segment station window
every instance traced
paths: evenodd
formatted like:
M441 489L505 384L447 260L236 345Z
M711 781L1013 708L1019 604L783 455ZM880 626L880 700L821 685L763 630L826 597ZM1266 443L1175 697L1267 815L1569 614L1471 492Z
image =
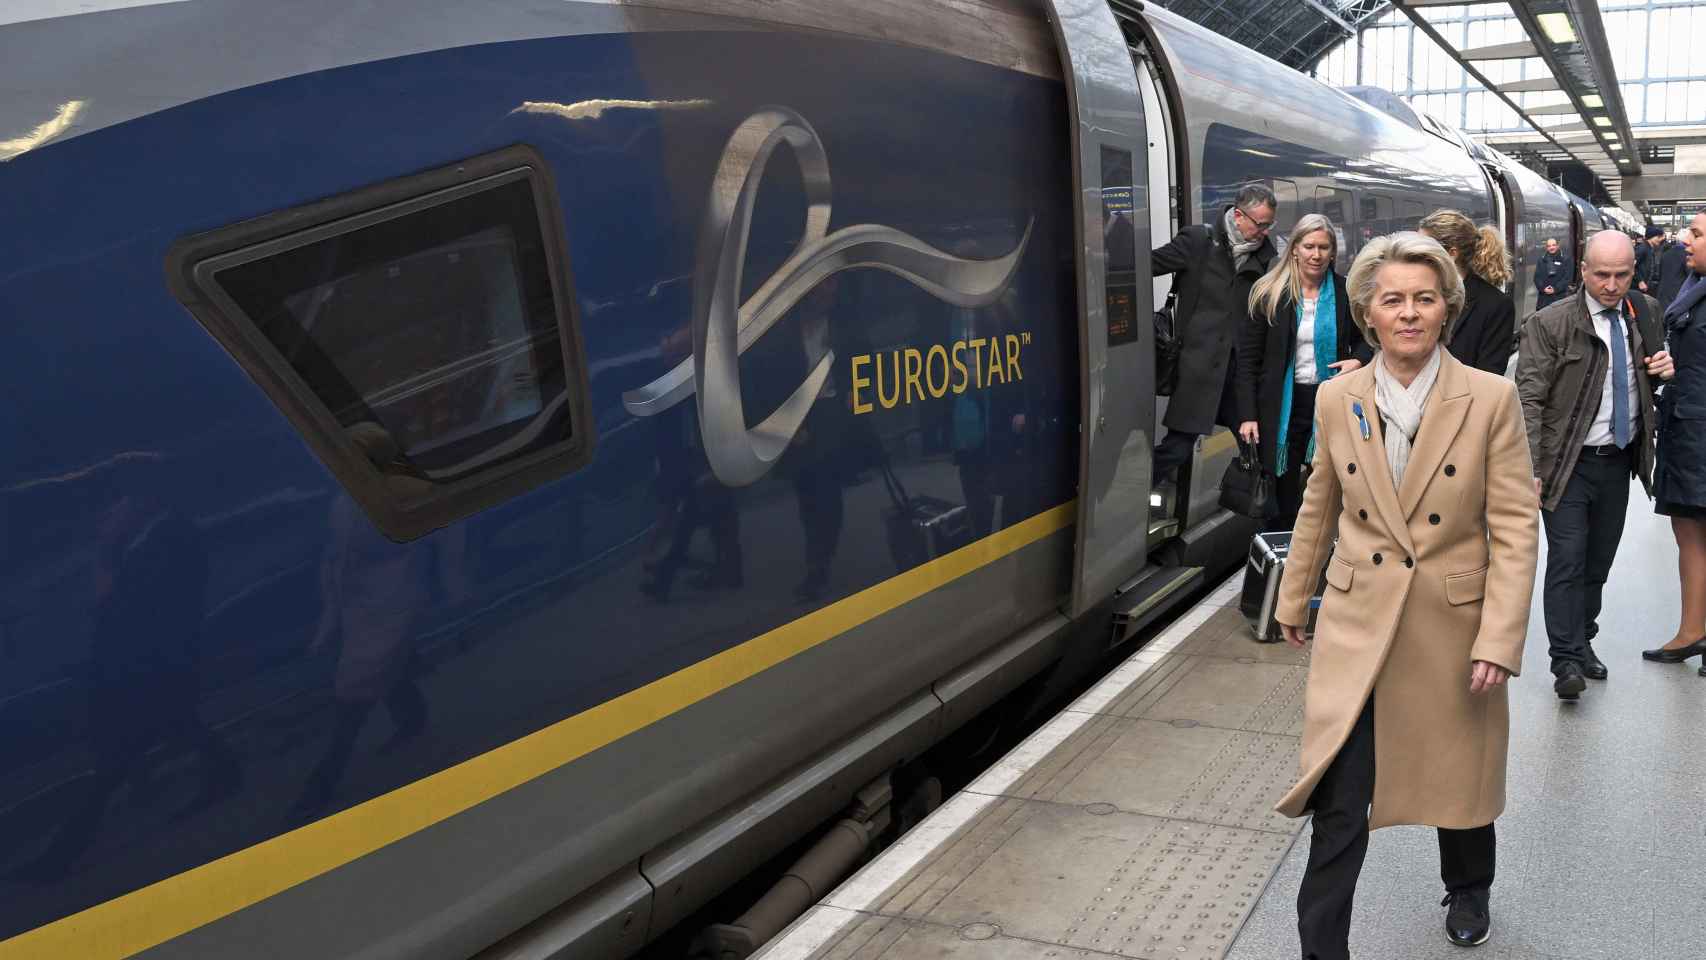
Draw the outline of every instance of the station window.
M587 461L591 447L582 347L574 320L555 194L542 159L525 147L514 147L437 170L187 239L174 248L169 272L179 296L281 408L380 528L393 539L406 540L573 469Z

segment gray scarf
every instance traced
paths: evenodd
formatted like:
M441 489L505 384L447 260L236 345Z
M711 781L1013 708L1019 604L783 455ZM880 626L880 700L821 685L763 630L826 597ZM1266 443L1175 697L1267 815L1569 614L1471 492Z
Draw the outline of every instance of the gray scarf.
M1427 401L1439 373L1442 349L1437 347L1434 354L1408 387L1402 386L1386 368L1383 351L1377 355L1375 363L1376 401L1378 411L1385 424L1383 433L1386 456L1395 487L1401 487L1414 439L1418 432Z
M1263 241L1260 237L1254 240L1244 240L1238 229L1236 221L1237 207L1229 207L1224 215L1224 227L1233 255L1235 269L1242 269L1250 257L1261 245Z

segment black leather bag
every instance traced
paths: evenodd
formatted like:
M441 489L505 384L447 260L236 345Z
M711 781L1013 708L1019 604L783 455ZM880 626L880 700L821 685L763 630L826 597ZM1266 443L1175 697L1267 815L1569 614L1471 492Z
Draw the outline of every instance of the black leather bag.
M1239 458L1228 465L1222 479L1219 502L1222 507L1237 514L1257 520L1265 519L1271 515L1274 495L1274 477L1264 469L1257 446L1239 441Z
M1159 396L1172 396L1177 386L1180 351L1180 343L1177 336L1175 312L1177 297L1176 291L1170 291L1162 309L1154 311L1155 394Z

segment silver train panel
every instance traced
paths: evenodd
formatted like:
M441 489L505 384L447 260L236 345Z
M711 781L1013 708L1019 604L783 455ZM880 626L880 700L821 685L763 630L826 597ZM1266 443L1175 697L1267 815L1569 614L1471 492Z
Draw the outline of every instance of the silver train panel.
M1063 62L1069 65L1066 84L1075 123L1072 135L1076 203L1081 412L1077 545L1070 614L1077 617L1094 608L1142 570L1147 553L1154 389L1152 325L1138 321L1151 316L1150 287L1138 282L1139 251L1150 250L1146 195L1148 187L1144 108L1130 54L1105 0L1053 0L1053 17Z

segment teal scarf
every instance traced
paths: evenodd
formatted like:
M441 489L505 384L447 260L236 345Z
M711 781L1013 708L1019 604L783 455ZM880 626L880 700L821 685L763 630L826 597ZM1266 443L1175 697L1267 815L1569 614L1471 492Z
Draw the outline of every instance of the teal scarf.
M1329 365L1338 362L1337 328L1335 278L1329 273L1319 290L1313 321L1315 365L1318 382L1325 382L1337 372ZM1288 355L1283 384L1283 397L1278 425L1275 435L1275 476L1283 476L1288 470L1288 447L1287 438L1292 409L1295 377L1295 349ZM1303 305L1300 300L1296 305L1296 322L1300 328L1305 319L1303 315ZM1312 461L1315 449L1315 438L1312 433L1305 460Z

